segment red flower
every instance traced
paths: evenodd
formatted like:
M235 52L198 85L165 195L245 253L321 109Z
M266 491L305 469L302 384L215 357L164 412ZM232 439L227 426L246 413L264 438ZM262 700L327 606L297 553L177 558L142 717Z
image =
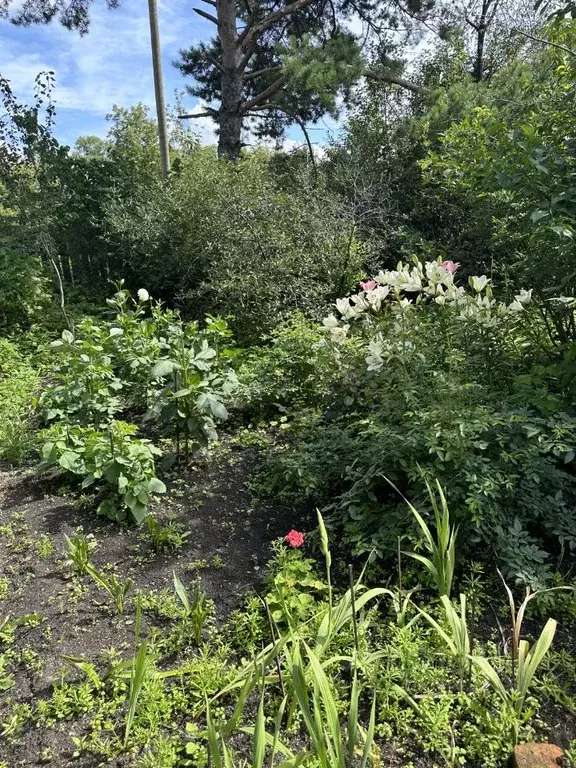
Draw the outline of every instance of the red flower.
M304 534L293 529L283 538L292 548L297 548L303 545L304 541Z

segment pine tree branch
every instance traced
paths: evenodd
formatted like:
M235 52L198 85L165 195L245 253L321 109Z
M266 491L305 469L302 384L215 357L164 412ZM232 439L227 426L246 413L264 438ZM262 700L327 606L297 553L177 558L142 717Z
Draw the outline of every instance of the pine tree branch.
M195 8L194 7L194 12L217 25L219 23L217 18L211 14L208 13L201 9Z
M243 75L243 80L250 80L258 77L262 75L281 70L283 68L280 66L275 66L273 67L269 67L247 73Z
M240 61L236 70L240 73L244 72L252 56L256 53L256 49L253 45L243 56Z
M212 6L215 8L217 7L217 2L216 4L215 0L203 0L201 1Z
M367 70L363 73L366 78L400 86L405 89L420 95L428 95L432 92L428 89L411 82L387 70Z
M563 51L572 56L576 56L576 50L571 49L564 45L547 40L546 39L537 37L518 29L514 30L521 35L536 42L537 42L557 48Z
M240 111L243 113L256 107L283 88L287 79L285 75L283 75L275 81L267 88L259 94L258 94L253 98L240 105Z
M224 68L220 62L207 51L205 49L204 54L207 60L208 61L217 69L222 73L224 72Z
M204 111L199 113L185 114L181 114L176 117L179 119L190 119L206 117L211 117L215 119L218 117L218 111L211 109L207 109Z
M259 37L279 20L285 17L293 14L311 4L315 0L296 0L270 14L261 21L252 25L249 24L240 36L238 42L242 47L246 47L251 43L253 39Z

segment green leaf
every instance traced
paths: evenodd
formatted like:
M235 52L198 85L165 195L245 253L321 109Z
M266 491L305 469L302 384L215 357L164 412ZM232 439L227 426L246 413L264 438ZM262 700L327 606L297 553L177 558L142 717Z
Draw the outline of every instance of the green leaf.
M154 366L152 370L152 374L153 378L163 378L172 374L174 371L179 370L180 366L175 361L169 360L159 360Z
M185 388L177 391L173 394L173 397L178 399L179 398L185 397L192 393L194 390L190 388Z
M176 593L182 604L187 614L189 614L191 609L188 597L187 591L183 584L177 575L175 571L173 571L173 580L174 586Z
M212 414L217 418L221 420L226 420L228 417L228 412L224 405L214 397L210 397L209 403Z
M166 486L159 478L153 477L149 482L148 490L152 494L161 494L166 493Z

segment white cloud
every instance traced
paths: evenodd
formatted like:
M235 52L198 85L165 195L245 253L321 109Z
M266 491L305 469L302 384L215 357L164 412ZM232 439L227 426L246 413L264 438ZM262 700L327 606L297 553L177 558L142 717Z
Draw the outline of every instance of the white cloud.
M90 32L82 37L56 23L43 27L17 28L6 22L0 22L0 44L4 52L0 72L10 81L18 98L30 100L37 72L51 70L55 72L56 84L53 96L57 109L59 125L75 124L82 133L81 120L70 115L71 110L84 113L87 124L103 118L115 104L126 107L142 102L154 109L154 97L147 3L142 0L124 0L118 10L108 11L103 4L94 4ZM188 0L161 0L159 11L165 87L167 95L184 83L181 74L171 65L180 47L186 47L208 34L204 20L193 22ZM200 133L209 138L209 127L208 123L200 125Z

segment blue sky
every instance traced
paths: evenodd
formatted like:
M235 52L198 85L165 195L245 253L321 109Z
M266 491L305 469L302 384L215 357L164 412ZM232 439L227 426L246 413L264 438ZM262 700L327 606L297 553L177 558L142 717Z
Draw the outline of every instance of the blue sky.
M147 104L154 115L154 99L148 19L148 4L146 0L122 0L120 9L108 11L103 0L94 3L90 33L83 38L55 23L48 26L16 27L5 21L0 21L0 73L9 80L18 99L30 99L35 77L40 71L53 70L57 76L54 97L57 108L56 133L60 141L72 145L78 136L89 134L105 136L108 128L105 117L113 105L127 107L141 102ZM184 92L186 80L173 65L179 50L212 35L213 25L193 12L193 0L159 0L159 16L166 100L174 105L176 92ZM215 141L212 122L207 118L194 122L194 126L204 144ZM313 141L321 143L334 123L329 119L312 130ZM291 128L289 144L300 143L301 135L298 128ZM183 99L184 109L193 110L196 100L186 94Z

